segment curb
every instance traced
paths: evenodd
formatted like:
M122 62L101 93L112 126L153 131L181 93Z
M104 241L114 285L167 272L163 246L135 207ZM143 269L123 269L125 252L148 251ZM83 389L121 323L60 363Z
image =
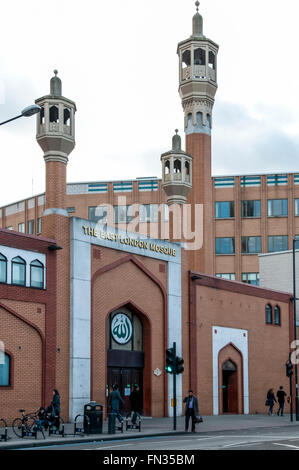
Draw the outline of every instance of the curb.
M98 442L104 442L106 441L111 442L121 440L129 440L141 438L165 436L175 436L186 435L186 433L181 431L170 431L168 432L153 433L141 434L127 435L121 434L116 436L114 435L109 435L98 437L92 437L72 439L64 438L58 441L39 440L32 442L12 443L0 444L0 454L2 450L15 450L28 448L41 447L50 447L63 445L70 444L78 444Z

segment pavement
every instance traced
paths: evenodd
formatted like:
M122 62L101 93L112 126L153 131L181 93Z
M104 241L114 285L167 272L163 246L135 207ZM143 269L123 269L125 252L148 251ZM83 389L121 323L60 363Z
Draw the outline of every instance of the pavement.
M85 435L81 433L74 435L74 424L70 423L65 423L65 436L49 435L45 431L45 440L39 431L37 439L30 437L18 438L14 433L11 427L8 428L8 441L0 441L0 450L32 448L44 446L86 443L91 442L99 442L137 438L157 436L186 435L184 431L184 417L179 416L177 419L176 431L173 430L173 418L158 418L142 417L141 431L134 429L130 429L126 430L126 425L122 434L118 429L115 434L108 434L108 420L103 421L103 428L101 434L95 434ZM229 415L209 416L203 417L204 422L196 425L196 432L200 434L212 433L219 431L233 431L246 429L251 430L262 428L288 427L299 434L299 423L293 415L293 422L290 422L290 416L287 414L282 417L275 415L271 416L259 414L254 415ZM4 429L0 427L0 435L4 433Z

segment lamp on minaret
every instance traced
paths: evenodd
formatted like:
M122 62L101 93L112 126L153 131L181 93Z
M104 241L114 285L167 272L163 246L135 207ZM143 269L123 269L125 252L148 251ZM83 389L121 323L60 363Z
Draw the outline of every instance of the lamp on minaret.
M62 84L60 79L57 75L57 70L54 70L54 77L51 78L50 85L50 94L38 99L34 102L42 108L37 118L37 141L44 153L44 158L46 165L46 181L45 210L43 215L57 214L67 216L69 215L65 209L66 183L66 168L68 161L68 157L74 148L75 144L75 118L76 106L74 102L62 96Z
M195 132L210 134L212 125L212 110L217 87L217 55L219 47L218 45L203 35L203 17L198 13L199 1L196 1L196 13L193 17L193 26L192 35L187 39L178 44L179 66L179 90L185 115L185 131L187 135Z
M162 169L162 186L167 196L167 201L168 205L177 204L185 204L188 195L192 187L192 156L181 149L181 138L178 134L178 130L176 128L175 133L172 139L172 149L169 151L161 155Z

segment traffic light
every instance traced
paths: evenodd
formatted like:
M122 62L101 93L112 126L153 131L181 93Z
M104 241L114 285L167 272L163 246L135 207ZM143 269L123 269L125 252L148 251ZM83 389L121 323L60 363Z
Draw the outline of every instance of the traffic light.
M286 375L287 377L291 377L293 373L293 366L291 362L287 362L286 365Z
M174 352L173 348L170 348L166 350L166 364L165 368L166 372L172 374L174 373L175 365L175 361Z
M184 362L183 358L177 356L175 360L175 372L176 374L180 374L183 373L184 369L185 368L183 366Z

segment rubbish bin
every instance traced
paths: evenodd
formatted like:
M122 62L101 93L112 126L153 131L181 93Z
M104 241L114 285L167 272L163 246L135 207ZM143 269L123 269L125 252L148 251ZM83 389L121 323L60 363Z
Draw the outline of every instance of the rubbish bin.
M110 413L108 416L108 434L115 434L116 430L116 415L114 413Z
M94 401L92 401L84 406L84 433L94 434L98 434L102 433L103 423L103 405L99 404ZM86 415L89 419L89 423L88 424L88 419L86 419Z

